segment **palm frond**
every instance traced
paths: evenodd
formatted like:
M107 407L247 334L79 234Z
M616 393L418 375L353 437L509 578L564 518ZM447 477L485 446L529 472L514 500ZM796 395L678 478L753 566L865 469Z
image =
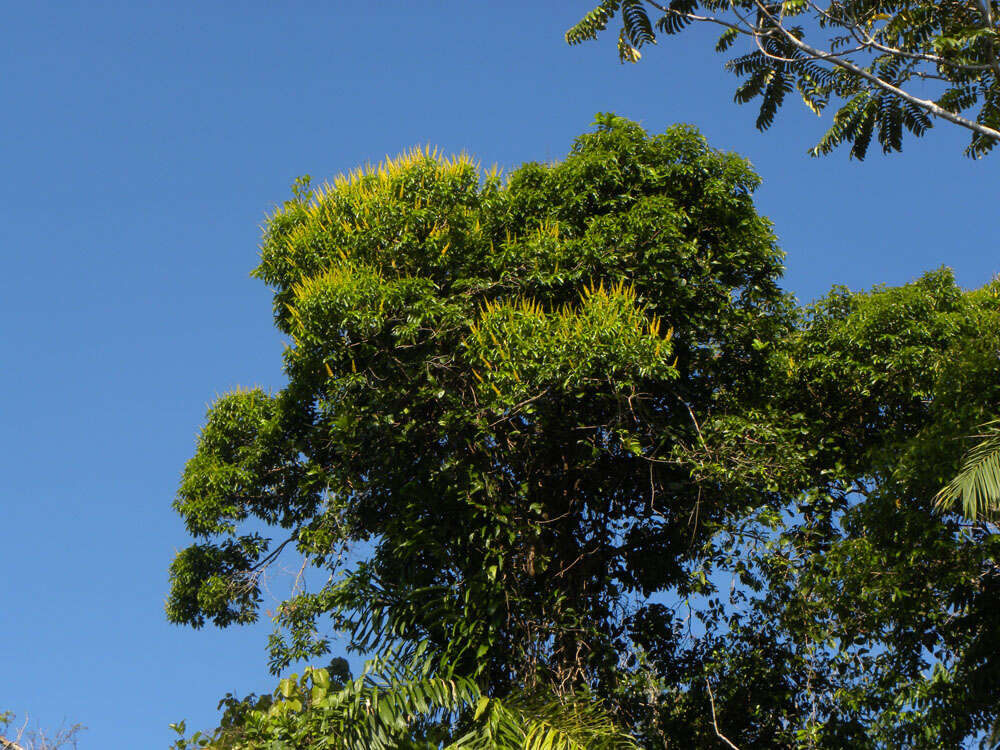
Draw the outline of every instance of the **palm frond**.
M634 741L616 725L598 701L591 696L583 695L544 700L523 695L516 695L503 699L485 699L476 714L484 715L484 720L477 729L455 744L453 748L508 748L512 750L639 750Z
M985 516L995 516L1000 509L1000 419L983 424L983 434L979 435L980 442L969 451L964 458L961 470L936 496L936 504L943 509L950 509L960 502L962 514L972 520Z
M332 750L387 750L444 748L448 750L639 750L632 738L616 725L599 700L589 693L560 696L547 692L518 692L502 698L487 697L474 679L457 675L448 666L429 674L435 665L419 652L400 659L399 652L391 651L367 663L363 674L338 686L331 681L330 670L307 668L303 676L293 675L281 680L275 692L246 712L238 722L218 727L210 737L199 733L185 741L183 723L173 726L182 737L173 748L207 747L213 750L260 750L277 746L322 747Z

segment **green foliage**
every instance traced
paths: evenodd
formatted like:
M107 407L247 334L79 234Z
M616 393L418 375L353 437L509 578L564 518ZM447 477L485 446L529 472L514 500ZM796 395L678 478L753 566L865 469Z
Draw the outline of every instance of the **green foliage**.
M336 680L328 670L307 668L301 678L295 674L281 680L272 696L241 701L230 700L222 725L211 735L197 733L186 739L184 722L170 726L180 735L174 750L202 747L230 750L319 747L352 750L377 750L393 748L463 750L630 750L637 747L615 724L592 697L583 695L549 699L520 693L502 700L485 696L474 681L457 675L434 676L412 664L402 669L385 660L378 660L356 679Z
M604 114L560 164L525 164L506 177L421 150L310 191L304 181L267 223L257 275L273 287L275 322L287 338L284 390L227 393L212 406L175 503L196 541L172 563L168 617L194 626L248 622L258 617L264 578L283 554L294 553L317 573L276 607L271 670L327 655L333 634L380 661L364 675L325 687L321 670L283 681L274 697L228 698L221 728L178 747L432 747L617 746L715 748L721 733L742 748L955 748L996 728L1000 701L1000 536L990 517L941 514L934 497L961 467L966 435L995 415L1000 398L1000 282L965 292L944 268L904 285L857 292L839 288L809 307L797 310L777 285L781 255L750 197L759 180L739 157L714 151L689 127L652 136L625 119Z
M938 494L938 503L947 509L957 502L961 502L962 512L969 518L975 521L978 517L995 515L1000 508L1000 421L995 420L982 425L984 433L978 436L982 440L965 455L961 470Z
M770 128L787 95L795 90L807 107L818 115L833 101L840 101L831 126L811 153L826 154L842 144L851 144L851 156L863 160L874 136L885 153L901 150L904 131L920 137L930 129L934 118L943 118L971 131L968 155L979 158L991 150L1000 136L1000 5L994 0L951 0L947 2L874 2L870 0L850 0L823 6L811 0L766 1L762 0L674 0L665 4L640 0L605 0L565 33L570 45L594 39L620 14L621 23L618 50L621 62L638 62L642 46L657 42L657 34L676 35L697 21L724 27L715 49L725 53L739 40L745 41L747 50L726 62L726 68L742 79L734 97L739 104L759 100L758 129ZM960 113L977 107L974 119L968 119ZM936 100L924 99L926 90L936 90ZM649 13L663 14L653 23Z
M714 677L720 714L730 723L743 701L752 701L760 710L723 730L746 746L873 747L960 747L996 723L1000 662L995 656L1000 538L989 524L963 524L935 513L935 493L960 463L963 438L993 410L1000 397L1000 309L993 284L971 293L960 290L947 270L926 274L913 284L858 293L838 289L806 311L798 330L772 351L769 406L706 421L704 446L694 455L699 471L740 493L776 488L778 502L721 530L706 554L710 573L735 575L729 597L709 589L705 666ZM696 695L685 695L686 706L671 725L674 736L696 724ZM739 434L752 443L750 449L739 446Z
M754 342L773 336L786 323L788 303L775 284L781 257L767 222L756 214L749 196L759 181L743 159L709 149L697 132L680 126L653 137L628 120L606 114L561 164L526 164L503 180L463 157L448 159L420 150L308 193L303 189L268 221L257 275L274 288L276 325L291 339L284 357L289 386L275 395L256 390L230 393L213 405L175 505L199 543L180 553L171 567L170 620L195 625L249 622L258 616L261 577L285 545L331 576L319 591L291 596L276 613L285 634L272 641L273 669L326 651L318 623L325 618L359 650L380 652L395 642L429 641L433 655L490 684L500 696L517 686L614 683L634 609L620 602L678 585L692 548L687 519L697 504L704 519L721 513L727 498L700 496L687 471L668 459L674 446L696 438L693 418L749 381L765 362ZM287 531L278 543L241 529L262 522ZM371 553L351 567L342 564L344 546Z

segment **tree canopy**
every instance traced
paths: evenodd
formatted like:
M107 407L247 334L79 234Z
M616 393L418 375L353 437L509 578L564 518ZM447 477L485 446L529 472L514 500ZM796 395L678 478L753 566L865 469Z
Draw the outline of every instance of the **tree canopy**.
M277 395L254 390L232 393L215 403L183 480L176 505L193 535L224 540L190 547L174 561L168 614L175 622L228 624L256 618L259 587L254 575L274 554L258 534L238 535L237 524L251 517L289 530L289 541L318 566L338 568L340 544L368 540L372 555L316 594L299 596L282 607L282 619L300 636L317 613L331 613L364 650L393 638L430 639L440 648L485 638L489 648L475 658L493 681L533 679L536 673L562 682L614 667L627 627L619 600L673 586L683 577L679 565L692 545L687 520L698 504L703 520L719 514L722 500L699 493L684 470L668 460L673 444L695 440L696 414L743 383L763 358L753 344L777 329L787 304L775 284L781 257L767 222L754 212L750 196L758 181L744 160L713 151L688 127L649 138L638 126L608 117L558 165L525 164L503 183L464 158L448 160L420 150L287 203L269 222L257 275L275 288L276 324L292 341L284 357L290 385ZM314 646L300 640L275 647L276 665L310 653Z
M269 657L275 673L300 660L328 659L333 634L345 634L350 648L380 657L381 669L331 685L329 671L283 681L272 702L233 701L225 734L239 748L295 739L295 746L427 747L479 741L490 727L522 727L509 746L527 746L543 725L568 742L589 726L614 747L624 733L642 747L716 747L722 735L741 747L955 747L991 728L997 717L1000 550L994 525L937 512L934 496L959 467L970 434L1000 402L1000 282L964 292L944 268L901 287L855 292L840 288L804 309L779 288L782 257L769 223L751 202L759 180L743 158L714 150L689 126L652 136L623 118L602 114L561 163L523 165L506 176L420 149L313 190L305 180L267 222L257 276L274 290L275 322L287 338L284 390L235 390L212 405L175 505L196 541L173 560L167 614L174 623L228 625L258 618L268 566L293 549L326 580L308 590L296 586L277 609Z
M722 29L715 50L723 54L736 46L740 51L725 67L742 79L734 98L739 104L759 100L758 129L771 126L787 95L795 90L806 106L818 115L833 101L838 107L831 126L810 153L827 154L841 144L850 144L851 155L863 160L874 135L885 152L901 150L905 131L919 137L930 129L937 118L968 130L971 138L966 154L977 158L989 152L1000 138L1000 5L995 0L905 1L839 0L823 3L812 0L674 0L664 3L647 0L604 0L565 33L570 45L596 38L617 16L621 22L617 48L621 62L639 62L641 47L657 42L657 37L678 34L693 25L708 24Z

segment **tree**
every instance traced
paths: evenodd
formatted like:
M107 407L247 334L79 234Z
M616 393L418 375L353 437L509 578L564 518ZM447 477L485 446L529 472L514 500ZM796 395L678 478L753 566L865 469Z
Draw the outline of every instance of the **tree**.
M961 747L997 724L1000 672L995 646L1000 627L1000 538L991 524L937 514L934 495L959 464L966 435L994 410L1000 396L1000 280L966 293L944 268L903 286L858 293L839 288L807 310L794 332L772 351L768 401L742 413L717 414L702 425L705 441L696 473L740 493L767 484L776 487L783 501L721 531L705 556L708 571L735 571L732 592L720 595L706 622L707 668L724 690L716 697L723 717L739 716L740 705L757 705L757 712L726 733L746 746L868 747ZM693 706L678 710L675 733L695 724ZM770 722L780 732L783 719L786 733L780 742L760 737ZM763 712L776 705L786 707L776 722Z
M289 386L274 395L257 389L226 394L214 404L181 484L175 506L198 541L172 563L168 618L195 626L247 622L258 617L261 577L283 550L293 547L330 578L318 591L296 593L280 605L271 653L276 672L299 658L314 658L329 648L321 617L360 651L382 653L398 644L428 643L428 655L475 680L491 698L542 688L559 697L586 686L607 697L623 683L631 643L665 624L654 593L691 587L685 567L715 520L735 511L729 498L699 487L671 456L673 447L697 441L698 423L710 408L746 391L764 364L763 348L789 321L789 301L776 285L782 262L769 223L754 211L751 195L759 180L743 159L710 149L694 130L679 126L653 137L633 123L608 115L558 165L525 164L506 179L479 170L468 158L446 159L419 150L310 193L304 185L268 222L257 276L275 288L275 322L291 341L284 357ZM284 531L275 543L257 531L261 522ZM364 557L352 566L341 553L346 545Z
M604 0L565 34L570 45L596 38L617 15L621 19L618 47L621 62L638 62L641 48L657 41L657 34L674 35L694 24L712 24L723 28L715 50L723 53L740 41L746 45L725 67L742 79L734 97L739 104L759 99L758 129L768 129L788 94L795 88L805 105L818 115L833 101L838 107L831 126L810 153L827 154L841 144L851 144L851 155L862 160L875 134L884 152L901 151L904 130L921 137L937 118L966 129L972 137L966 154L978 158L990 151L1000 138L1000 4L993 0L906 1L832 0L826 4L811 0L673 0L667 4L650 0ZM650 12L661 14L654 24ZM974 109L975 117L961 114Z
M378 656L381 667L312 701L315 679L282 681L272 703L230 702L228 735L248 743L324 741L434 748L483 737L495 706L504 727L556 720L570 737L575 712L623 729L642 747L717 748L721 736L741 748L955 748L996 726L1000 679L1000 539L991 524L937 511L934 495L961 464L963 439L1000 404L1000 279L980 290L962 291L945 268L903 286L856 293L839 287L811 307L797 309L778 286L781 256L768 223L754 211L751 196L758 179L739 157L714 151L689 127L651 136L633 123L605 114L558 165L525 164L504 179L459 159L418 151L311 192L304 181L267 223L257 275L273 287L276 324L290 340L284 356L288 385L278 393L238 390L213 404L175 502L196 542L172 563L168 617L195 626L252 621L259 613L263 575L291 548L327 577L317 588L293 591L277 609L270 664L275 671L328 653L333 632L346 634L350 647Z

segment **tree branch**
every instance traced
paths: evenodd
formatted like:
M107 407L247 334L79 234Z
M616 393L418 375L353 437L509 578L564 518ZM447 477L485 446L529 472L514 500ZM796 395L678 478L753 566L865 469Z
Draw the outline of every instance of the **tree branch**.
M993 129L945 109L930 100L921 99L885 81L857 65L835 55L830 55L827 59L833 64L846 70L871 83L877 87L923 109L936 116L994 140L1000 141L1000 131ZM763 15L765 15L791 44L807 54L819 56L825 54L799 39L782 25L759 0L753 1Z
M737 746L724 735L719 730L717 722L714 698L708 678L706 676L705 680L710 700L713 727L717 737L727 744L732 750L739 750L738 746Z
M761 38L772 36L772 31L777 31L791 44L813 60L824 61L841 68L867 81L878 88L922 109L930 114L991 139L1000 141L1000 131L979 123L942 107L931 100L920 98L884 80L847 59L846 55L857 53L860 49L853 49L846 52L823 51L801 40L785 27L782 18L776 18L760 0L753 0L756 7L773 25L771 29L764 30L741 16L732 0L729 4L730 9L744 25L728 22L716 17L698 15L673 9L659 2L648 0L649 5L666 14L692 21L713 23L752 37L759 48ZM881 44L865 31L863 40L852 32L860 27L852 24L848 29L863 46L886 54L949 67L958 70L993 70L1000 81L1000 66L995 55L991 55L991 65L975 65L952 63L936 55L908 52ZM993 19L988 0L980 0L985 11L987 23L992 27ZM767 57L784 62L794 62L788 59L764 52ZM921 79L933 76L921 75Z

